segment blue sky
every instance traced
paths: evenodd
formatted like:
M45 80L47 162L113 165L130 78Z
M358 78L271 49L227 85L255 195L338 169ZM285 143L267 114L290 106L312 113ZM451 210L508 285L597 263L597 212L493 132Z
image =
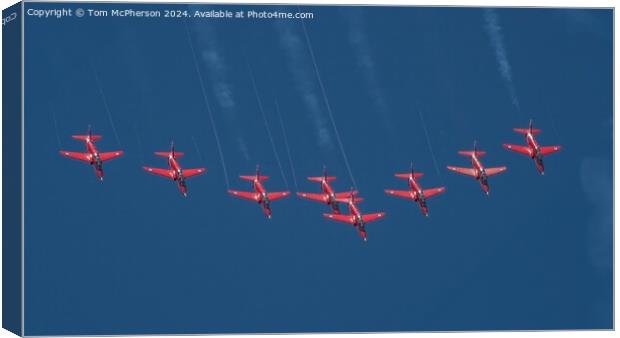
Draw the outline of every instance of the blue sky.
M301 7L314 13L314 20L300 21L253 20L27 19L25 55L26 125L25 334L61 334L371 331L612 328L612 12L608 10L340 7ZM274 218L267 220L256 205L227 196L226 174L231 189L251 189L238 175L252 173L257 163L269 177L267 189L318 192L318 186L304 178L319 175L324 164L337 179L335 189L345 191L356 185L365 200L359 207L366 212L387 211L387 218L367 226L369 241L363 244L353 227L324 220L325 206L293 197L272 203ZM105 165L106 181L99 183L90 167L58 156L58 149L82 150L84 146L69 136L84 132L89 124L105 137L98 144L101 151L123 149L127 155ZM183 198L172 182L142 172L141 165L166 166L152 151L167 150L171 138L185 155L180 162L185 167L207 166L209 173L189 180L189 198ZM448 192L429 201L431 217L424 218L416 205L384 195L383 188L406 188L393 174L407 170L411 161L426 174L420 182L426 187L445 185ZM563 151L546 159L546 175L540 176L529 159L503 150L500 144L524 142L511 128L526 126L530 117L543 132L537 139L544 145L562 144ZM470 164L455 151L470 148L475 139L488 155L481 160L488 166L508 165L508 172L490 179L491 196L484 196L475 180L448 172L444 166ZM275 145L276 157L253 89L249 68L255 77L257 91ZM194 6L189 10L215 8L246 9L250 6ZM55 4L28 3L25 7L48 8ZM219 135L220 156L213 127Z

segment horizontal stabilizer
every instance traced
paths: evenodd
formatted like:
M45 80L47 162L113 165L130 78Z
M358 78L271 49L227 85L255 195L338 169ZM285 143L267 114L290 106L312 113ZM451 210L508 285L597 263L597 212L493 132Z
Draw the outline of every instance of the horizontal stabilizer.
M72 138L75 139L83 141L85 141L87 140L89 136L87 135L72 135ZM103 137L100 135L90 135L90 140L94 142L99 140Z
M474 152L475 151L466 150L462 150L464 151L458 151L458 154L461 155L470 157L473 156ZM486 155L486 151L484 151L476 150L475 153L477 157L481 157L485 155Z
M319 177L310 177L306 178L310 181L317 182L322 182L324 178L323 176ZM325 178L327 182L331 182L337 179L336 178L335 176L329 176Z
M238 177L242 178L241 179L249 181L254 181L257 177L256 175L242 175ZM258 175L258 181L265 181L269 179L269 176L265 176L261 175L259 177Z
M515 128L513 129L516 133L523 134L527 134L530 130L527 128ZM531 131L532 134L535 135L541 133L541 131L542 130L533 128Z
M411 173L399 173L395 174L395 177L405 179L409 179ZM425 173L417 172L415 173L414 174L414 179L417 179L423 176L424 174Z
M172 153L168 151L162 152L164 151L159 151L161 152L155 152L155 155L163 157L169 157ZM175 150L174 154L174 158L178 158L184 156L184 153L182 152L176 152Z

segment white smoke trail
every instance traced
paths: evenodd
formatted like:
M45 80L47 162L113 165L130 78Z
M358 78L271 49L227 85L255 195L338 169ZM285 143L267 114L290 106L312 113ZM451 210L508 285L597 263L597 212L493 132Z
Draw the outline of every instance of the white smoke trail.
M337 142L342 155L349 175L354 188L357 189L357 185L352 172L347 155L344 148L342 141L334 119L331 107L329 103L324 85L317 65L316 60L309 36L306 29L303 18L300 21L304 34L307 46L310 53L315 72L321 91L334 132L336 136Z
M323 110L320 106L320 99L316 93L315 84L313 80L314 74L310 74L306 69L307 55L305 51L306 47L306 43L292 31L291 25L280 21L276 21L280 38L280 42L285 51L288 55L288 67L291 73L297 88L308 111L316 134L317 145L323 149L331 149L333 144L326 120L323 114Z
M274 155L281 173L282 178L288 190L289 185L284 172L275 144L263 107L262 102L259 95L254 75L251 66L249 62L246 57L246 61L251 81L258 105L267 133Z
M284 138L284 142L288 157L291 172L296 191L299 191L296 175L293 164L293 162L287 136L284 125L282 117L280 112L279 105L277 99L275 101L275 106L276 112L278 116L282 133Z
M98 74L94 66L91 65L97 86L102 99L103 104L109 121L111 125L115 138L119 147L122 148L122 146L113 120L111 112L109 109L105 95L101 84L99 78Z
M237 104L234 93L234 86L229 79L229 67L226 62L226 57L218 46L217 33L211 25L207 24L199 24L196 20L196 46L199 51L199 59L206 68L208 72L209 76L206 80L211 90L215 97L215 102L219 105L222 116L230 131L230 137L235 139L238 149L246 161L250 161L250 155L247 144L240 129L240 124L237 117Z
M390 118L390 110L389 106L377 77L377 73L371 50L371 44L368 40L364 31L364 25L363 10L360 8L347 8L345 15L348 26L349 41L354 50L354 55L357 65L362 71L363 82L366 88L367 93L374 108L378 120L382 121L383 126L386 132L386 137L391 140L395 132L394 126Z
M507 55L506 49L504 45L503 37L499 23L498 15L494 9L486 8L484 11L485 27L490 38L493 47L495 51L496 59L498 63L500 73L508 89L513 104L520 113L520 106L516 90L513 83L511 67Z
M204 163L204 160L202 154L200 150L197 142L194 136L192 134L191 138L198 156L201 163Z
M216 144L221 162L227 189L231 188L230 187L229 178L225 161L218 133L213 115L207 95L204 83L195 52L188 25L186 21L184 21L188 40L192 55L192 56L199 81L203 98L210 120L213 133L215 138Z
M432 157L433 163L436 171L441 181L442 185L444 185L444 181L440 171L432 145L425 121L424 122L423 114L421 110L422 109L417 108L418 113L424 132L429 151Z

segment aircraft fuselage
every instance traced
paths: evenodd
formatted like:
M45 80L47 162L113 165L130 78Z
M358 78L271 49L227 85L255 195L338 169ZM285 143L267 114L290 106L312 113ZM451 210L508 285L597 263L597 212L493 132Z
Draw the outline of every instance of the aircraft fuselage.
M270 207L270 203L268 195L266 190L259 179L258 178L254 179L253 184L255 190L260 196L258 203L262 206L263 210L263 211L268 218L271 218L272 212Z
M95 145L88 136L85 141L86 145L87 152L91 155L91 159L90 164L94 166L93 167L96 173L97 177L101 180L103 180L104 173L103 172L103 163L100 158L99 153Z
M331 206L333 211L338 214L340 213L340 209L339 208L338 203L336 200L336 195L334 191L325 178L321 181L321 186L323 193L327 194L328 198L326 202L326 204L327 204Z
M531 151L533 160L534 159L537 169L541 174L544 173L544 168L543 157L541 153L539 144L538 144L533 135L530 131L526 135L526 141L532 152Z
M411 175L408 181L409 182L409 186L412 190L414 194L414 201L418 202L423 213L427 216L428 216L428 208L426 203L426 199L424 195L422 187L419 184L413 177L413 175Z
M187 184L186 184L182 169L180 165L176 159L171 153L168 157L168 163L171 170L173 170L174 174L174 175L173 179L177 182L179 190L181 191L184 196L187 196L188 191Z
M484 167L481 162L477 156L475 152L471 155L472 166L476 171L477 176L476 177L477 180L479 180L481 187L484 192L488 194L490 189L489 188L487 176Z

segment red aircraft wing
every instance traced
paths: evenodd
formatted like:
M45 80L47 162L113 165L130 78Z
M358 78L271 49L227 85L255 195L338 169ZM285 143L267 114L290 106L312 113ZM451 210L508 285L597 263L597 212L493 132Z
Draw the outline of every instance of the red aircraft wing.
M544 146L540 148L540 150L541 154L545 156L551 154L560 150L561 148L561 146Z
M424 196L425 198L429 198L437 195L441 193L445 192L446 188L444 187L437 187L439 188L435 188L427 189L423 190Z
M123 151L117 151L113 152L109 152L99 153L100 159L105 162L106 161L114 159L119 157L123 155Z
M491 176L499 174L507 170L507 167L503 166L505 167L486 168L485 169L487 176Z
M72 152L64 151L60 151L60 154L69 158L86 162L90 163L91 159L91 154L87 153Z
M229 193L234 196L254 201L258 201L260 199L260 195L258 193L250 192L237 191L233 190L228 190Z
M362 219L365 223L369 223L375 221L384 217L385 215L384 211L379 213L375 213L362 215Z
M325 203L327 202L329 198L327 194L306 193L297 193L298 196L304 198L311 200L317 201Z
M148 172L152 174L161 176L170 179L174 179L174 173L171 169L153 168L144 166L143 169Z
M519 153L532 157L532 152L531 148L524 146L515 145L507 144L502 145L507 149Z
M269 200L274 201L280 199L281 199L290 195L290 192L286 191L284 192L275 192L267 193Z
M463 168L459 167L447 166L448 169L461 174L470 176L475 177L477 177L477 173L475 169L471 168Z
M349 215L333 214L326 213L322 214L327 218L333 220L350 224L354 224L356 223L355 218L353 215Z
M206 168L197 168L195 169L183 169L183 175L186 179L187 178L201 174L205 172L206 172Z
M414 199L414 194L412 191L392 190L385 190L385 192L386 194L399 197L412 200Z

